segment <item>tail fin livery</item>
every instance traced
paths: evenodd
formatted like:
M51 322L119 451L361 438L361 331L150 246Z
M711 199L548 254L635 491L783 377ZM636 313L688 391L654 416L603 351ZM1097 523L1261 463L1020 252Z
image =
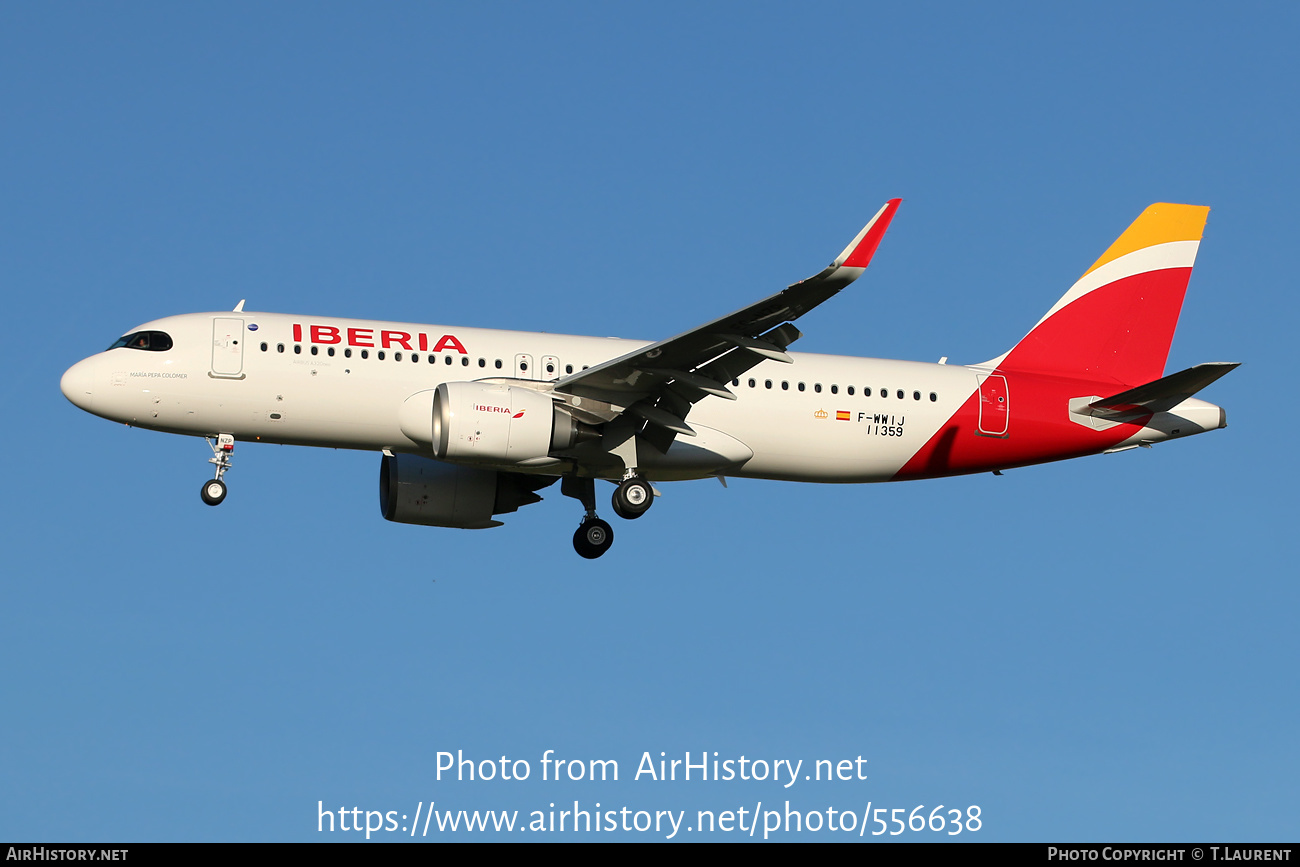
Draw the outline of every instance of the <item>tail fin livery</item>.
M1018 344L990 365L1002 370L1060 374L1133 386L1161 378L1209 209L1185 204L1158 203L1150 205L1064 295Z

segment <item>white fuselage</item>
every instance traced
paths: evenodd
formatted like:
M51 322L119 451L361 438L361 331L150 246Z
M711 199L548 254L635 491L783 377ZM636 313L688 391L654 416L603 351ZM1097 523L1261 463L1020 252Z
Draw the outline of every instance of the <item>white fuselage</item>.
M534 382L552 381L646 345L645 341L245 312L182 314L141 325L136 331L160 331L172 336L173 348L159 353L121 347L86 358L66 373L63 390L78 406L106 418L160 431L206 436L229 432L239 440L399 452L424 452L421 444L402 433L398 412L409 396L447 382L506 378ZM691 410L690 423L698 437L679 436L668 457L649 460L646 475L661 479L702 477L720 471L716 463L691 461L691 449L704 448L731 458L726 475L824 482L887 481L975 393L981 368L791 352L792 364L765 361L730 386L738 400L707 398Z

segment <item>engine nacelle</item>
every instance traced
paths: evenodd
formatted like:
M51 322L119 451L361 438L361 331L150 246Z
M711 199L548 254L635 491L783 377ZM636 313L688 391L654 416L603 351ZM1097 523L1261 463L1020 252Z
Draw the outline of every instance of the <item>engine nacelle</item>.
M516 511L520 506L541 501L535 491L554 482L552 477L523 475L455 465L415 455L384 455L381 462L380 485L381 510L384 518L394 522L466 529L479 529L500 526L502 522L491 520L494 515Z
M496 384L472 382L450 382L410 396L400 410L401 429L410 439L430 447L439 459L461 462L528 466L550 462L553 454L569 449L594 431L573 419L565 406L532 389Z

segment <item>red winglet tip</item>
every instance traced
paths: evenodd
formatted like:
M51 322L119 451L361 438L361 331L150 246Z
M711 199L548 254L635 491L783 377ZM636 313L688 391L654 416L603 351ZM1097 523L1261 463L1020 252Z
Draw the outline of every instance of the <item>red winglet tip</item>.
M866 268L870 262L902 200L900 197L889 200L865 228L860 239L842 263L842 267Z

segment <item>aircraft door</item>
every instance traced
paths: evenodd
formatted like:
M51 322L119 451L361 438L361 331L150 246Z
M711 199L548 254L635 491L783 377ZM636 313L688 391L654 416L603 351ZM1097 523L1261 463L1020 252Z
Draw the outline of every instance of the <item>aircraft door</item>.
M515 374L516 378L534 380L538 378L537 372L531 355L522 353L515 356Z
M213 319L213 337L211 371L214 376L242 378L242 368L244 333L244 321L239 319L219 317Z
M979 376L979 412L978 433L985 436L1006 437L1009 431L1009 396L1006 378L1001 374Z
M559 378L559 374L560 366L558 358L554 356L542 356L541 363L540 378L546 381L552 381Z

